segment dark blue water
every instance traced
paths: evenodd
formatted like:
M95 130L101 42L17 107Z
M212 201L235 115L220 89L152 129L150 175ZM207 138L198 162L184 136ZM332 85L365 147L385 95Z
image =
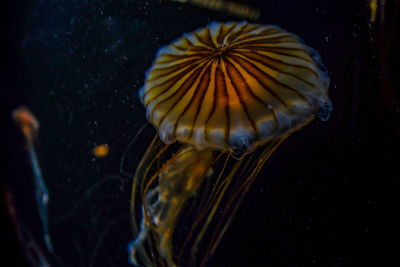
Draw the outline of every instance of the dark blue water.
M129 224L130 178L121 173L120 162L127 145L145 121L145 110L138 100L137 91L143 84L145 70L149 68L158 49L183 33L192 31L213 21L239 20L235 17L190 5L169 1L115 1L40 0L17 3L6 1L2 24L4 28L3 41L7 48L3 50L1 76L1 112L3 160L2 192L12 192L19 227L31 234L19 245L12 219L4 230L2 241L7 247L4 266L32 266L34 262L24 255L24 242L33 242L51 266L128 266L126 246L133 238ZM380 12L375 23L371 22L368 1L272 1L242 1L259 9L262 15L257 23L277 25L300 36L319 52L331 78L330 95L334 109L328 122L315 121L286 140L266 165L249 192L209 265L214 266L359 266L388 266L389 260L398 260L398 220L400 181L398 166L398 138L400 133L398 64L400 49L394 25L399 25L399 2L387 1L384 16ZM43 241L41 224L34 199L32 174L23 138L11 119L11 111L20 105L27 106L39 119L40 129L36 147L45 180L50 193L49 222L55 256L47 253ZM123 171L131 175L156 131L149 126L143 136L128 152ZM95 146L106 142L110 148L110 154L104 158L93 157L92 150ZM4 201L2 212L9 203Z

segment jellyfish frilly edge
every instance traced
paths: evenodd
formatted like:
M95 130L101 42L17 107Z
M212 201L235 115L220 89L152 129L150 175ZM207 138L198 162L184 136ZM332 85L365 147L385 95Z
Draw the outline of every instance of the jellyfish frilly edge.
M311 122L316 115L326 121L332 108L327 92L329 85L329 76L317 52L306 44L297 36L272 25L251 24L244 21L223 23L214 22L191 33L187 33L160 49L151 67L146 74L145 83L138 96L146 108L147 119L157 129L160 140L156 136L138 166L134 178L132 193L132 222L135 239L128 247L131 254L131 263L147 266L178 266L188 257L193 262L185 262L185 266L203 266L217 246L241 200L251 184L271 154L287 136ZM199 211L189 219L182 211L190 204ZM184 221L190 229L183 232L177 227ZM175 237L176 229L183 237ZM223 209L222 214L217 214L216 209ZM205 248L199 252L200 246Z

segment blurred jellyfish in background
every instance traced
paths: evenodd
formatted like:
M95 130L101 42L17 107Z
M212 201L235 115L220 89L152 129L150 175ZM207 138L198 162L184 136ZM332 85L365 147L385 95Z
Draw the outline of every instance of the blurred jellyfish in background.
M316 116L324 120L328 119L332 106L327 94L329 79L327 72L317 52L303 43L300 38L276 26L247 23L247 21L226 23L212 22L205 27L184 35L159 50L151 68L147 72L144 86L138 94L147 111L147 120L153 124L158 131L159 138L156 136L143 157L136 171L132 192L132 217L135 239L128 246L131 255L130 263L141 266L203 266L215 250L230 222L234 213L252 182L272 153L286 137L307 124Z
M247 5L243 3L229 1L221 0L172 0L172 1L184 3L189 3L195 6L212 10L218 12L223 12L236 17L244 19L254 20L258 20L260 16L260 10L254 7Z
M33 171L34 187L35 196L40 218L43 226L44 238L45 243L47 248L49 252L53 252L50 236L48 224L48 209L49 195L47 187L43 178L42 173L37 155L35 148L35 141L38 135L39 127L39 122L31 112L30 110L25 107L20 107L14 110L12 115L13 119L20 129L24 135L31 165Z

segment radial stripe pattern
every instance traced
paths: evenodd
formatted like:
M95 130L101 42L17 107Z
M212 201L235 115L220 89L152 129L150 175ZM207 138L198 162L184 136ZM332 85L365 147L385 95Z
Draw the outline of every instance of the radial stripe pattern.
M208 26L186 34L160 49L151 67L146 74L145 85L139 90L139 97L147 109L147 118L157 129L162 140L166 143L179 142L190 143L200 150L208 147L232 152L239 157L254 150L257 146L295 130L306 124L316 115L323 119L327 118L332 108L327 92L329 85L329 78L317 52L302 42L300 38L276 26L234 22L222 23L212 22Z

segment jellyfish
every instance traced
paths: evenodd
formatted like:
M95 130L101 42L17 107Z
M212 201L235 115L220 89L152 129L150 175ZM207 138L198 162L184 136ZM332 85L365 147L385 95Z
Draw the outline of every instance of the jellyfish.
M39 122L30 110L25 107L21 106L14 110L12 114L13 119L20 128L25 138L28 151L33 172L33 176L35 188L36 204L37 204L40 217L42 224L44 235L44 240L47 248L49 252L53 252L53 247L51 241L49 228L48 221L48 213L49 193L45 181L43 177L38 158L35 148L35 140L37 137L39 129Z
M131 264L143 266L204 266L215 250L252 182L272 154L287 137L309 123L316 117L326 121L333 107L328 97L329 77L318 53L303 42L301 38L276 26L270 25L252 24L244 21L223 23L212 22L205 27L185 34L168 45L160 48L151 67L147 72L144 85L139 92L139 97L146 109L147 120L155 127L157 133L137 167L133 180L131 205L132 227L135 238L128 246Z

